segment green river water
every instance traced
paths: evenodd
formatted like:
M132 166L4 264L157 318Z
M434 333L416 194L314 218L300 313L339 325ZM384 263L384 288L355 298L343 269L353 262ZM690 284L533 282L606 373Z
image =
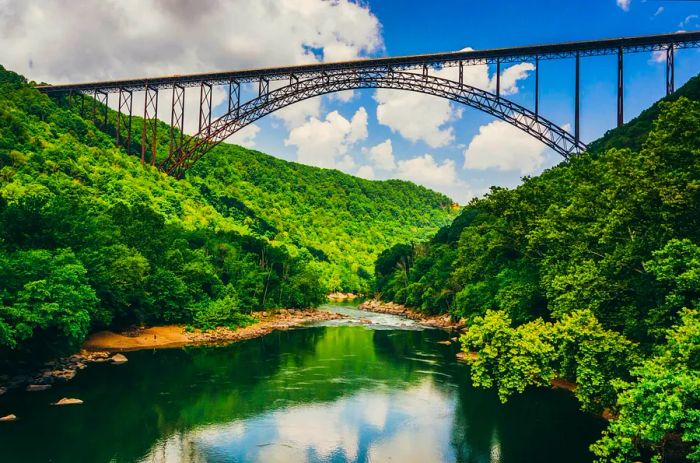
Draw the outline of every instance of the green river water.
M13 412L19 420L0 424L0 461L5 462L365 462L583 463L593 460L587 446L601 434L603 420L579 411L575 398L565 391L532 389L502 405L494 392L471 387L466 366L455 361L456 347L437 343L450 337L446 331L422 329L410 321L387 315L369 314L335 304L327 307L350 315L350 321L332 321L220 347L195 347L126 353L130 361L122 365L95 364L80 372L75 379L43 392L12 391L0 397L0 415ZM62 397L82 398L84 405L57 407L49 405ZM368 317L370 324L357 323L358 317Z

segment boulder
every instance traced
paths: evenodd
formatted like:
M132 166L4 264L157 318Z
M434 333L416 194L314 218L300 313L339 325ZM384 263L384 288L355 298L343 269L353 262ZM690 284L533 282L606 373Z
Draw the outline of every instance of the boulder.
M17 419L16 415L12 414L7 415L2 417L0 417L0 422L8 422L17 420Z
M57 406L74 405L82 404L85 403L81 400L76 398L62 398L57 402L53 404Z
M47 390L51 388L51 384L31 384L26 387L26 391L29 392L36 392L43 391Z
M110 361L114 364L122 364L127 362L128 360L126 356L120 353L116 354L110 358Z

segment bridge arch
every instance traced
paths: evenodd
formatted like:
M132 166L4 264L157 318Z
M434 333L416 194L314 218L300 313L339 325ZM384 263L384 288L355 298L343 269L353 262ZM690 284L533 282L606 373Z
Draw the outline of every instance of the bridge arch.
M565 129L538 115L523 106L489 92L455 81L423 74L382 69L384 70L350 71L322 74L305 80L293 81L288 85L265 93L235 108L213 121L171 153L169 157L159 164L160 169L170 174L180 176L213 147L246 126L271 113L298 102L314 97L347 90L364 89L390 89L411 91L440 97L481 110L516 127L534 137L567 159L570 155L582 152L587 147Z

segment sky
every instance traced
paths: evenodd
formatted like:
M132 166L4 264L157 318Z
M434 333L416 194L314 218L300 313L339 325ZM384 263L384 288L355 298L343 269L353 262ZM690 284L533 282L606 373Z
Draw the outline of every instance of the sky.
M383 56L504 47L695 30L700 29L700 2L691 0L485 1L463 0L425 1L281 0L0 0L0 64L37 82L62 83L231 70ZM271 114L231 137L230 141L288 160L339 170L370 179L403 178L444 193L461 204L488 191L491 185L514 187L525 176L532 176L562 161L558 155L523 132L480 111L431 96L393 90L357 90L307 100ZM595 140L616 124L616 56L585 58L581 61L581 135L584 142ZM630 119L665 94L665 60L648 52L625 56L625 120ZM572 126L574 109L574 60L555 60L540 64L540 115L564 127ZM502 91L509 99L533 109L534 76L531 62L502 66ZM676 88L700 72L700 49L689 49L676 52ZM479 88L494 91L494 66L465 67L465 81ZM187 93L186 130L196 132L198 88ZM226 96L223 87L214 90L215 118L224 112ZM455 68L430 72L441 77L455 78ZM169 122L169 106L161 103L159 117ZM135 114L143 108L142 98L136 93ZM243 96L253 97L254 89L249 85Z

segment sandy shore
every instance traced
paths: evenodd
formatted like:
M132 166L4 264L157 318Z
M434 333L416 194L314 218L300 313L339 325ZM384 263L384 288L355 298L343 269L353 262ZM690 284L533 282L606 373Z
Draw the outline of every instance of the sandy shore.
M315 321L343 318L341 315L321 310L294 310L282 309L275 311L267 311L254 314L257 321L253 325L234 329L223 327L208 331L195 330L191 332L187 332L184 325L171 325L150 327L127 333L117 333L109 331L103 331L94 333L87 338L83 346L85 351L107 351L111 352L159 348L167 348L198 344L213 344L231 342L263 336L277 330L285 330Z

